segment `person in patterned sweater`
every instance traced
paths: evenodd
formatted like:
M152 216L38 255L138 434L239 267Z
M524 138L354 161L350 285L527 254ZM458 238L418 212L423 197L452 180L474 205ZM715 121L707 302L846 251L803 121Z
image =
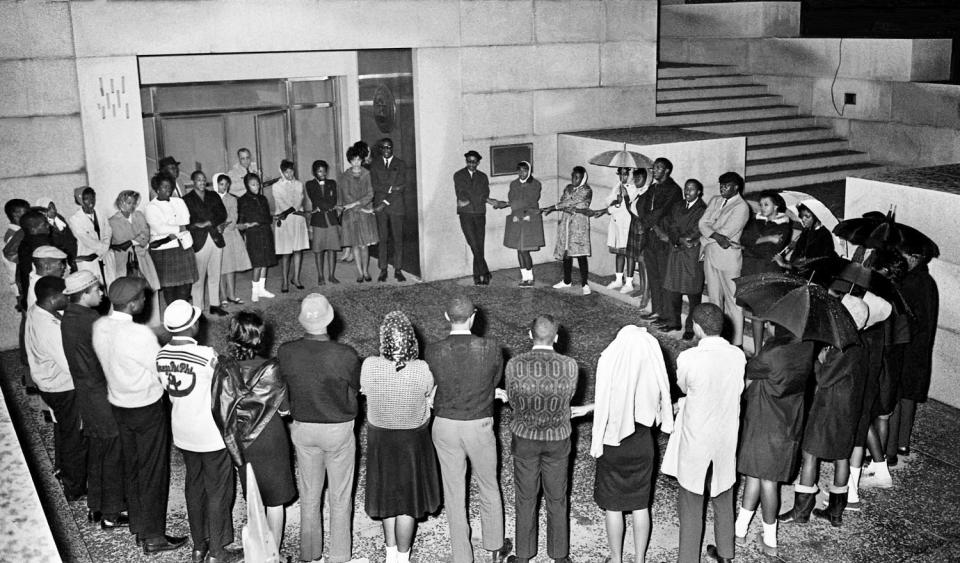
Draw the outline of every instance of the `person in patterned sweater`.
M508 360L505 372L507 392L513 412L511 424L512 440L511 449L514 465L515 499L516 556L511 556L509 562L526 563L537 555L538 521L537 501L542 483L547 511L547 550L549 557L560 563L569 563L568 468L571 445L570 403L577 386L578 366L575 360L554 351L553 346L557 339L558 322L548 314L535 318L529 331L533 343L532 350Z

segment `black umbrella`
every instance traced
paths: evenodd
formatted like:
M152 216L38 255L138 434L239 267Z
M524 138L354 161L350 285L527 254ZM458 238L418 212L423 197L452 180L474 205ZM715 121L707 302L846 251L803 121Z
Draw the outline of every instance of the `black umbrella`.
M890 279L870 268L859 263L840 257L821 257L809 261L800 274L814 282L828 288L832 288L842 293L848 292L851 286L856 286L873 293L889 302L898 313L909 313L910 309L899 290Z
M749 308L758 318L775 323L785 328L800 339L818 341L843 349L858 341L858 331L853 319L838 299L830 295L826 289L803 278L789 274L765 273L740 277L734 280L737 285L735 297L738 303Z
M918 254L933 258L938 257L940 253L938 245L926 235L915 228L895 221L895 211L891 210L884 218L878 217L879 213L875 212L866 213L863 217L842 221L832 230L835 235L854 244L876 249L892 248L912 254Z

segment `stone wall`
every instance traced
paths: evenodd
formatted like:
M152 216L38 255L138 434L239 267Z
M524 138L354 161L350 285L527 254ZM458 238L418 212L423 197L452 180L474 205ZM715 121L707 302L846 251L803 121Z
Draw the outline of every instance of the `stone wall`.
M88 183L101 191L101 214L109 214L114 193L132 187L146 193L142 126L134 119L94 125L95 92L89 92L93 75L134 76L142 56L335 51L386 48L411 48L414 62L422 271L426 280L465 275L470 271L469 250L460 236L450 176L463 165L462 152L472 148L485 155L493 144L533 142L535 174L545 182L544 205L557 196L556 133L563 131L650 124L654 121L657 30L657 0L287 0L241 3L225 0L74 2L68 1L0 2L0 77L5 78L0 95L0 199L49 195L68 213L73 213L72 188ZM498 254L510 254L492 236L487 243L494 263L509 262ZM0 346L15 346L13 324L3 322ZM492 183L495 197L505 197L507 178ZM5 282L0 301L11 301ZM552 260L548 253L540 253L538 260Z

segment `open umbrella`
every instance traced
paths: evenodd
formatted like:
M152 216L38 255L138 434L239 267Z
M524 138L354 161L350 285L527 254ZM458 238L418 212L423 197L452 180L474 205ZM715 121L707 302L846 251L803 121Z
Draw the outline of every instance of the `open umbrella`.
M626 150L626 144L624 144L624 148L620 150L606 151L595 156L590 159L588 163L599 166L617 168L629 168L633 169L644 168L652 168L653 162L650 158L640 153Z
M832 286L840 292L847 292L850 286L856 286L873 293L891 303L898 313L909 313L910 309L899 290L890 279L872 269L857 262L841 257L822 257L810 260L798 274L828 288Z
M858 331L853 319L838 299L830 295L826 289L797 276L775 273L763 273L738 278L734 280L737 285L735 297L738 303L751 309L756 317L782 326L801 339L818 341L843 349L858 341Z
M878 217L879 213L873 212L869 213L862 217L841 221L833 230L835 235L856 244L875 249L892 248L912 254L918 254L933 258L938 257L940 253L938 245L926 235L917 229L908 225L896 221L895 209L891 209L885 217Z

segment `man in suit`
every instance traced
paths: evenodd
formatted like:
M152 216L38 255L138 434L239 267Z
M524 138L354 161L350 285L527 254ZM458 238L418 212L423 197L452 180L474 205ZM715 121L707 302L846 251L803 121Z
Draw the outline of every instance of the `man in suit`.
M224 316L228 314L220 305L220 287L222 251L225 243L222 233L226 225L227 213L221 197L215 192L215 186L209 186L205 174L199 170L190 175L195 189L183 196L183 201L186 205L190 215L190 223L187 230L191 233L199 277L193 284L191 291L193 305L203 311L204 291L205 284L209 301L209 311L211 315Z
M653 173L653 182L642 198L643 212L641 219L646 244L643 253L651 299L651 312L641 318L652 320L659 318L667 319L669 315L666 291L662 288L671 245L661 223L674 205L683 199L682 190L671 177L673 166L671 160L661 157L654 160Z
M446 309L445 316L451 327L449 337L425 348L425 357L435 378L437 389L434 401L434 419L432 434L443 477L444 496L454 563L472 563L474 559L466 507L466 472L468 459L479 487L483 546L491 555L491 561L499 563L510 550L510 545L504 541L504 520L500 489L497 477L497 447L493 424L493 403L495 397L505 393L496 387L501 378L503 361L500 345L493 340L471 334L476 312L473 302L467 297L459 296L452 299Z
M463 233L473 255L473 276L475 285L488 285L490 280L490 273L484 256L485 218L486 205L489 198L489 183L487 175L477 169L479 163L482 158L480 154L473 149L464 154L466 166L455 173L453 177L455 192L457 200L457 211Z
M537 500L542 486L547 513L547 550L549 557L559 563L569 563L568 474L571 443L570 402L576 390L578 374L578 362L554 351L553 346L557 339L558 323L550 315L542 315L533 320L529 334L533 342L532 350L510 359L505 370L506 387L513 414L511 425L512 438L511 451L514 463L516 531L516 556L508 560L514 563L527 563L537 555L538 519Z
M378 260L380 271L378 282L386 281L389 252L392 246L395 279L400 282L406 281L402 272L403 256L403 226L406 210L404 198L405 184L405 162L393 155L393 141L389 138L384 138L379 143L381 157L371 160L370 175L374 196L373 202L375 207L380 242Z
M741 310L735 300L735 284L733 280L740 275L742 263L742 250L739 242L743 230L750 216L750 207L741 196L744 186L744 179L736 172L726 172L719 177L720 195L712 198L698 224L702 236L701 241L703 247L705 279L709 300L723 309L733 326L732 345L742 346L743 319Z

